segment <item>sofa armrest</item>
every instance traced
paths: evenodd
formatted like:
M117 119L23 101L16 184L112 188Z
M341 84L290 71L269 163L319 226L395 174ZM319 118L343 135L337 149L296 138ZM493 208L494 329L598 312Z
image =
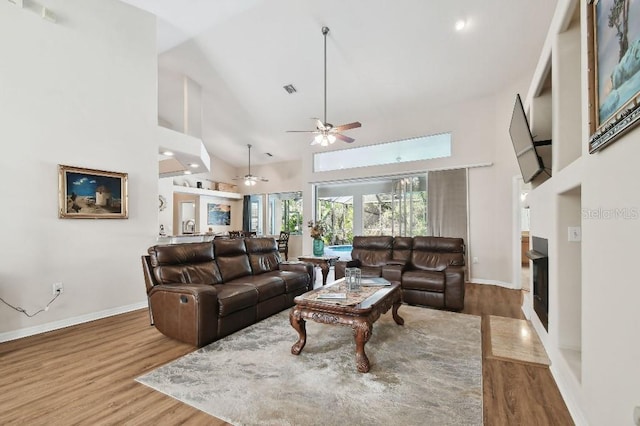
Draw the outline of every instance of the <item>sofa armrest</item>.
M158 284L152 272L152 269L150 261L150 255L142 255L141 257L144 277L145 281L147 295L154 286Z
M310 291L313 287L315 280L315 269L313 264L307 262L297 261L286 261L279 264L279 269L283 271L290 271L295 272L306 273L309 277L309 281L308 288Z
M211 285L199 284L177 284L173 285L156 285L149 291L148 298L154 324L159 331L169 337L195 346L200 347L212 342L217 339L219 305L217 289Z
M447 309L458 310L462 310L464 307L465 283L465 274L466 266L449 266L444 270L445 278L445 306Z
M390 281L395 281L400 282L402 274L406 269L406 265L404 263L400 264L394 264L388 263L382 267L382 277Z
M339 279L344 278L345 274L345 268L360 267L362 263L358 260L350 260L348 261L336 261L334 268L335 280Z

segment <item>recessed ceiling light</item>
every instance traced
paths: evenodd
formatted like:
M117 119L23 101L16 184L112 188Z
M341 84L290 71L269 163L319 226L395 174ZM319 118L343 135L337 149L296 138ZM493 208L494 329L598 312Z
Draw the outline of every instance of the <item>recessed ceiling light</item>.
M464 29L466 25L466 21L464 19L460 19L456 21L455 26L456 31L460 31Z
M185 175L189 175L193 173L189 170L185 170L184 173Z
M197 164L191 163L188 165L192 168L197 168L200 166Z
M173 156L174 154L173 152L169 151L163 151L162 154L166 156Z

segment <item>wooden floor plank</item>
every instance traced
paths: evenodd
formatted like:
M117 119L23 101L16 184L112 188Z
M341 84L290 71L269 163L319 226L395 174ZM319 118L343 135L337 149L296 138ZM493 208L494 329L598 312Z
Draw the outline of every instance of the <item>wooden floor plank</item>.
M195 350L190 346L166 338L149 325L147 310L141 310L0 344L0 424L59 425L179 425L226 425L226 423L134 381L139 376ZM571 418L548 368L531 366L486 358L488 343L488 315L524 319L521 311L522 295L520 291L485 285L467 284L464 313L482 316L483 363L483 400L485 425L572 425Z

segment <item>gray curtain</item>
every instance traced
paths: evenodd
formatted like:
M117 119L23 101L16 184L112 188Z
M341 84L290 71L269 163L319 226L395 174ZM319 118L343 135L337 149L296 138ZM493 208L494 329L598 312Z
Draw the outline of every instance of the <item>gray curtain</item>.
M243 220L242 231L251 231L251 196L246 194L243 198Z
M432 236L455 237L463 238L466 243L467 235L467 169L459 169L436 171L429 171L427 179L428 191L428 231Z

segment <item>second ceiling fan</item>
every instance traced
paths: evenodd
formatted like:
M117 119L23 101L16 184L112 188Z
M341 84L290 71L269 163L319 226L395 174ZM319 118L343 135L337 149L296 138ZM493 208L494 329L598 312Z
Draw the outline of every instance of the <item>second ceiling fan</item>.
M262 177L256 176L251 174L251 151L252 145L247 143L248 151L248 173L241 177L236 177L231 180L243 180L245 185L250 186L255 186L258 181L267 182L269 180Z
M287 132L293 132L313 133L317 135L311 143L311 145L321 144L323 147L333 143L338 139L351 144L355 139L341 134L340 132L351 129L361 127L361 122L354 122L337 126L333 126L332 124L327 122L327 54L326 39L330 29L327 27L322 27L322 33L324 37L324 115L323 120L317 119L316 130L304 131L289 131Z

